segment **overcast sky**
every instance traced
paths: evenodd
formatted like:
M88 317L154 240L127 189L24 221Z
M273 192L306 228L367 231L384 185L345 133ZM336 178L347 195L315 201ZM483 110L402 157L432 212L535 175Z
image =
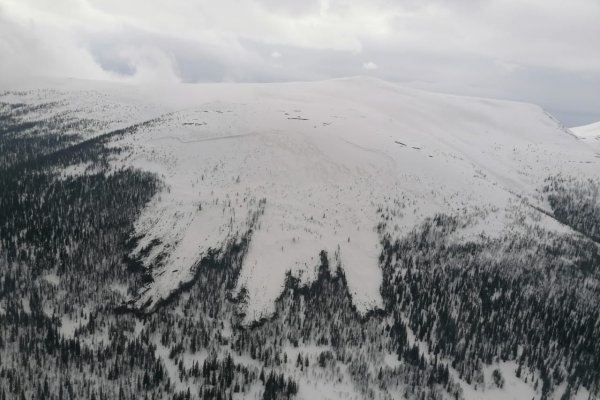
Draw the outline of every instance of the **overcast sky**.
M0 81L37 75L146 82L179 82L228 81L259 82L325 79L346 76L369 75L415 87L442 92L522 100L540 104L570 127L600 120L600 0L210 0L0 0Z

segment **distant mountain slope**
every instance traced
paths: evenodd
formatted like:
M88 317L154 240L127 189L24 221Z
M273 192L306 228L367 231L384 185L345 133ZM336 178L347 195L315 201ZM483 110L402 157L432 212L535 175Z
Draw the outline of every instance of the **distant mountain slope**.
M596 139L600 138L600 122L594 123L582 126L570 128L571 131L577 136L584 139Z

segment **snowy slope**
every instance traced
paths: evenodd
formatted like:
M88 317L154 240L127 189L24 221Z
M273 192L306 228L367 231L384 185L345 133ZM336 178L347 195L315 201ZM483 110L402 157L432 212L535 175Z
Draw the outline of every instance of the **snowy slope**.
M31 79L26 84L21 82L12 86L0 87L0 97L2 102L9 103L20 103L45 106L28 115L24 116L24 120L61 118L67 120L91 122L83 130L79 125L63 133L77 133L85 139L104 133L150 119L164 112L164 106L143 101L130 95L130 87L126 85L118 85L102 82L71 80L47 80Z
M509 227L516 205L531 204L547 210L539 192L546 177L562 173L598 177L599 161L591 147L571 135L540 108L530 104L427 93L364 77L311 83L262 84L216 84L140 87L81 82L60 83L59 91L74 104L78 98L87 98L90 114L100 121L116 109L128 115L124 119L133 122L158 118L153 124L115 141L113 145L130 149L114 164L137 167L158 173L166 187L144 211L136 224L136 234L142 238L134 252L153 273L154 281L135 298L137 306L148 311L193 276L193 266L212 249L220 249L247 232L255 212L262 209L244 262L237 289L245 288L248 294L247 321L268 315L289 271L307 282L314 276L321 249L327 251L331 259L339 261L346 274L354 302L361 312L380 306L381 273L377 260L380 250L380 235L388 231L400 236L428 216L438 213L474 212L471 225L464 228L462 240L481 234L496 235ZM565 229L540 213L541 222L553 229Z
M577 127L570 128L570 131L584 143L585 143L594 149L596 158L600 160L600 122L596 122L588 125Z
M595 139L600 140L600 122L596 122L591 124L577 127L570 128L571 132L573 132L577 136L583 139Z

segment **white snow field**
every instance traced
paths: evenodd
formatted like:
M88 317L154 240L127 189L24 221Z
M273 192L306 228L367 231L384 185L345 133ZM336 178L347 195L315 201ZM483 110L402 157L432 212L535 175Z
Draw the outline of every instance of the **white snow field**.
M578 127L570 128L570 131L584 142L594 148L595 148L595 152L596 158L600 159L600 122L596 122L588 125Z
M583 142L587 144L594 149L596 158L600 160L600 122L596 122L591 124L577 127L570 128L570 131Z
M584 139L593 139L600 140L600 122L596 122L591 124L577 127L569 128L577 137Z
M598 177L600 159L588 142L578 139L538 106L523 103L429 93L370 78L351 78L319 82L262 84L197 84L145 87L82 81L63 81L45 84L63 95L65 104L79 104L79 110L113 128L152 119L156 121L114 142L114 146L129 148L114 166L133 166L158 173L165 185L139 217L134 230L142 238L134 252L152 272L154 279L134 301L146 312L192 277L196 263L212 249L221 249L247 232L254 212L261 209L236 289L247 289L246 323L269 315L283 286L287 270L307 282L314 277L321 249L327 251L331 260L338 261L345 272L354 303L361 313L382 305L379 290L382 278L378 263L381 233L387 232L400 237L425 218L440 213L461 213L473 222L458 233L457 241L499 234L526 209L550 229L567 229L527 205L549 209L539 192L547 176L559 174Z

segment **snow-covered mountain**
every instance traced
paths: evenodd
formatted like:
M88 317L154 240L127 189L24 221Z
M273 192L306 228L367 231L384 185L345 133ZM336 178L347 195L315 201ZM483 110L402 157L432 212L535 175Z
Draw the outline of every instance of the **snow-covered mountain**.
M107 364L83 373L72 370L89 389L88 374L101 382L136 382L130 394L142 387L160 398L192 390L197 398L236 393L232 398L256 398L274 387L269 373L286 375L300 384L299 398L523 398L597 395L599 385L600 346L594 336L598 330L600 218L600 155L595 138L596 125L568 130L538 106L524 103L429 93L370 78L351 78L319 82L145 86L71 80L37 81L0 89L0 252L7 267L0 272L0 289L20 301L0 297L0 322L16 324L29 320L11 315L37 315L49 329L26 335L42 337L49 354L63 345L91 349L87 361ZM281 379L277 390L295 392ZM130 360L121 359L125 342ZM1 359L19 359L12 352Z
M482 232L491 235L509 226L511 203L518 200L549 210L538 195L545 177L565 172L597 176L598 160L589 148L576 141L539 107L527 104L440 95L405 89L396 85L369 79L353 79L314 83L258 85L204 85L190 88L185 94L165 94L181 104L139 134L125 138L115 145L130 147L134 153L126 162L163 175L167 189L145 210L135 228L142 237L135 252L158 240L142 261L153 270L154 281L137 303L150 311L159 299L167 297L180 283L192 279L191 267L210 249L218 249L248 229L248 216L261 198L267 202L254 233L238 285L248 289L248 318L255 319L271 312L274 299L279 295L287 270L307 281L314 277L314 268L320 249L339 254L356 306L363 311L382 305L379 293L381 274L376 262L381 249L377 227L382 209L392 211L386 228L398 234L409 230L424 218L461 209L476 209L486 217L466 229L470 235ZM155 262L158 255L165 255L160 263Z
M583 139L600 139L600 122L594 123L582 126L570 128L571 131L577 136Z
M148 311L193 277L195 265L212 249L222 249L247 231L254 212L263 198L266 203L254 230L237 289L246 288L248 297L248 322L270 314L288 271L305 282L313 279L320 249L337 255L346 274L355 305L363 312L380 306L381 272L377 265L382 231L377 230L383 210L387 210L386 230L397 235L405 233L429 216L465 210L478 216L457 234L470 238L480 234L495 235L511 226L514 203L525 203L550 212L540 194L545 178L566 172L580 176L597 176L600 161L589 147L574 138L538 106L522 103L428 93L369 78L355 78L312 83L258 84L214 84L155 87L134 87L73 81L56 83L51 87L65 108L106 123L111 130L136 121L152 121L133 134L115 140L113 146L128 149L114 164L132 166L159 174L165 186L141 215L134 228L140 240L133 252L152 273L154 281L140 292L135 306ZM543 214L539 215L554 229L564 229ZM593 129L574 129L575 133L588 135Z

